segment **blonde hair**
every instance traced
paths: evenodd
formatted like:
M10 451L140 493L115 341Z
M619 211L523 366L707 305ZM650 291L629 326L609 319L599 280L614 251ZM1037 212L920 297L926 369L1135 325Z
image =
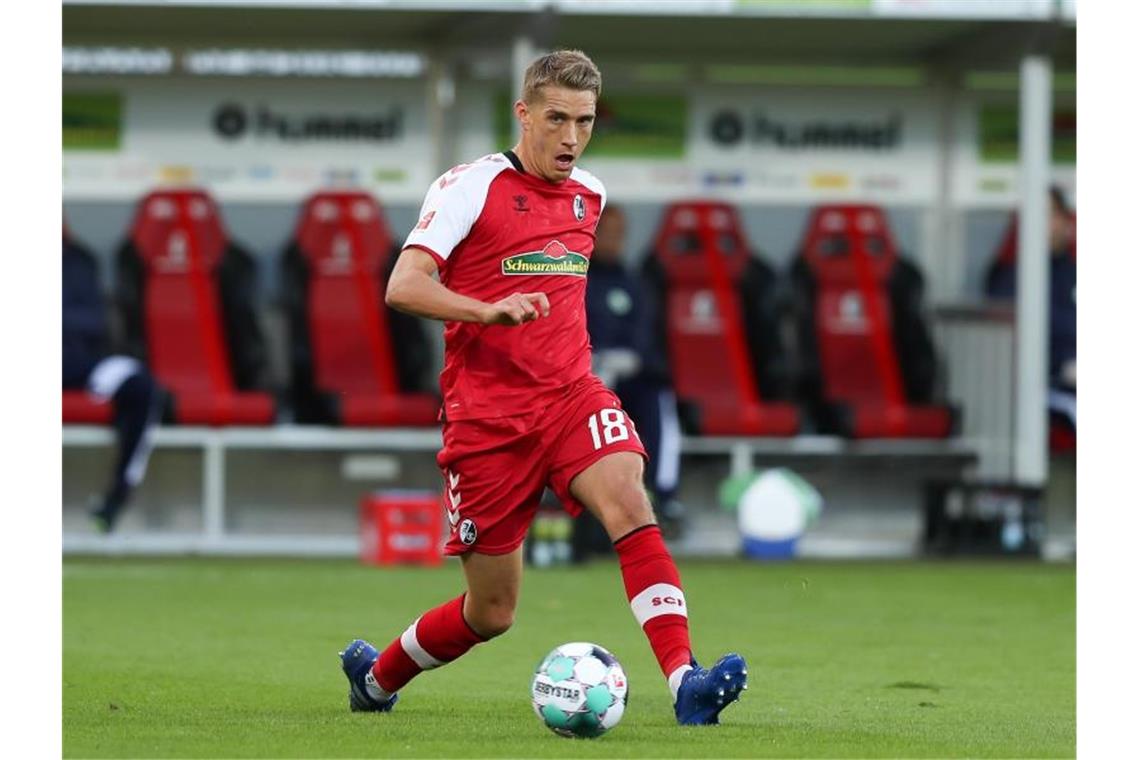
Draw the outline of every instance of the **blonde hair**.
M562 49L541 56L530 64L525 72L522 95L523 101L529 104L535 100L543 86L552 85L580 91L592 91L596 97L600 96L602 79L599 69L585 53L579 50Z

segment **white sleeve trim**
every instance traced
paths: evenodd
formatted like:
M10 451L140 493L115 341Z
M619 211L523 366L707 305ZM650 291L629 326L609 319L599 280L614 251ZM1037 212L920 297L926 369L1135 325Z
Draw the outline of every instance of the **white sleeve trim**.
M469 164L461 164L437 178L430 186L421 209L419 220L406 239L403 247L416 246L426 248L445 261L468 234L483 210L491 182L501 172L511 166L503 154L491 154Z
M575 166L572 171L570 178L586 187L599 195L601 199L601 205L600 210L604 209L607 199L607 193L604 184L593 174L585 170Z

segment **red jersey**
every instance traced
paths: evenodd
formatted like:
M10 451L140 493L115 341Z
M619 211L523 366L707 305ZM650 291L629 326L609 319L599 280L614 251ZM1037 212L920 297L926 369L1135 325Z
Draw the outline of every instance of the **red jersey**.
M516 326L445 322L445 364L439 380L444 400L444 418L455 420L513 416L548 404L562 389L591 372L591 357L584 302L587 270L594 246L596 225L605 202L605 188L594 176L575 166L568 180L555 184L525 172L512 152L488 155L470 164L460 164L437 179L428 190L419 221L404 244L429 250L439 266L441 282L450 290L491 304L516 292L544 292L550 301L550 315Z

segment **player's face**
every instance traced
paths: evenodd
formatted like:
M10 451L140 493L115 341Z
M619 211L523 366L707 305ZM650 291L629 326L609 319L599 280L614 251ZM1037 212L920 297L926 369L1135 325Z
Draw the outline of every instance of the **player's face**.
M596 113L596 96L591 90L581 91L552 86L540 88L540 94L533 103L517 102L515 108L522 126L521 147L533 166L527 167L548 181L557 182L567 179L591 137Z

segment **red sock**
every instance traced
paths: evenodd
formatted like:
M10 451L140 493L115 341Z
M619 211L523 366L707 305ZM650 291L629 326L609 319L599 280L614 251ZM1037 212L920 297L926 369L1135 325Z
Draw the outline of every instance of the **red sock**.
M373 667L372 674L380 688L390 693L397 691L422 671L436 668L463 655L476 644L485 641L470 626L463 616L463 605L466 593L427 612L415 621L381 653Z
M633 613L644 630L664 675L668 678L680 667L690 665L691 651L686 606L678 572L655 524L634 530L613 544L619 558L626 591Z

